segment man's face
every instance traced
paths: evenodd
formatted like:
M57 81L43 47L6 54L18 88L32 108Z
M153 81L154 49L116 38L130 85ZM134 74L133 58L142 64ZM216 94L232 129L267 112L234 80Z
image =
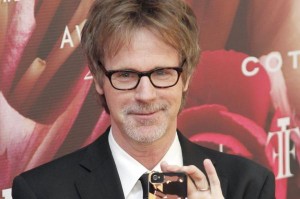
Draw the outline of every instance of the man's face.
M96 83L96 89L99 94L104 94L110 111L111 123L114 137L120 141L132 141L141 143L151 143L161 138L166 134L174 134L176 130L177 116L181 105L182 95L187 88L187 84L184 85L181 78L175 86L168 88L155 88L151 83L147 76L143 76L136 89L123 91L114 89L111 85L108 78L105 75L102 86ZM104 64L107 70L123 70L127 69L144 72L160 67L172 67L181 65L177 51L162 41L151 32L145 29L139 29L131 40L130 44L122 47L114 57L105 57Z

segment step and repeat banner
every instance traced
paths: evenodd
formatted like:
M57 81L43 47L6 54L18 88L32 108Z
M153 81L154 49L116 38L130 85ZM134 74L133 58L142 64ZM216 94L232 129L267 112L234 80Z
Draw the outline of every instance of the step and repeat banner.
M300 0L250 0L187 0L197 15L200 31L201 58L190 87L186 104L178 119L178 127L190 140L222 152L240 155L255 161L271 169L276 177L276 198L281 199L299 199L300 187L300 26ZM11 198L11 186L13 178L20 173L80 148L95 140L109 126L109 117L97 101L91 75L79 45L81 30L93 0L0 0L0 198Z

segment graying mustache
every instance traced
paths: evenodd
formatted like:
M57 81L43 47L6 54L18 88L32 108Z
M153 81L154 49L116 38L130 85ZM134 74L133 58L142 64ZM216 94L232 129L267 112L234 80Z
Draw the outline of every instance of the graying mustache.
M167 105L165 104L154 104L150 105L137 105L124 108L122 112L126 114L135 113L149 113L167 109Z

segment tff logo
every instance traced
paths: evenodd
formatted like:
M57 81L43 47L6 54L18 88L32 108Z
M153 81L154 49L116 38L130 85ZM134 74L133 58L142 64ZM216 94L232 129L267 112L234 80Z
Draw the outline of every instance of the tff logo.
M293 128L288 128L290 124L290 118L286 117L285 118L281 118L277 120L277 125L280 129L279 131L273 132L269 132L267 137L267 141L266 145L268 145L273 138L277 138L277 151L273 150L272 154L273 156L273 161L278 160L278 172L276 178L276 179L280 179L292 177L293 175L291 172L290 163L291 158L290 160L291 155L295 160L296 156L296 153L295 146L291 146L293 142L290 142L292 134L296 135L299 139L300 137L300 132L299 127Z

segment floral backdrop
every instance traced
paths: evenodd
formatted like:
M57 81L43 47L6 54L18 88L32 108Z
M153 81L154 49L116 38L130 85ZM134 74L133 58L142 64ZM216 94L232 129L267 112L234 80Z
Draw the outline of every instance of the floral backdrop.
M300 62L300 4L299 0L259 0L245 1L233 0L229 1L217 0L187 0L197 15L200 31L201 58L190 87L186 104L178 119L178 127L190 140L222 152L240 155L253 160L271 169L276 177L276 199L299 199L300 185ZM10 189L13 177L20 173L82 147L96 139L109 126L109 117L97 102L91 79L85 59L79 46L81 29L90 6L94 0L51 1L41 0L0 0L0 198L10 199Z

